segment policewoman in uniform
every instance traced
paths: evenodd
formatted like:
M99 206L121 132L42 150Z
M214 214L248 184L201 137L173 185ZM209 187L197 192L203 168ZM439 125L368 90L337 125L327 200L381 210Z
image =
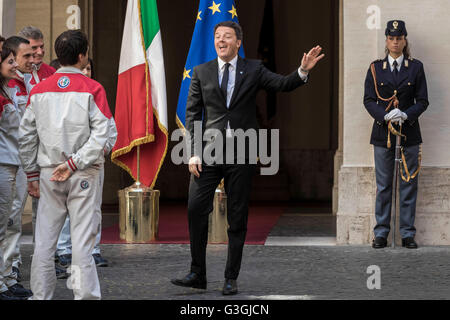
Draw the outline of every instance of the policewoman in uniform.
M402 239L402 246L412 249L418 248L414 239L416 231L414 226L421 152L420 145L422 141L419 122L419 118L429 105L426 80L423 65L420 61L411 57L408 45L406 25L402 20L393 20L388 22L385 32L386 38L386 57L381 60L374 61L369 68L365 81L364 106L374 119L370 143L374 146L374 151L377 191L375 208L376 222L374 233L373 248L384 248L387 244L387 239L390 229L396 139L396 135L401 135L402 157L403 162L399 173L401 177L399 187L400 223L400 232Z

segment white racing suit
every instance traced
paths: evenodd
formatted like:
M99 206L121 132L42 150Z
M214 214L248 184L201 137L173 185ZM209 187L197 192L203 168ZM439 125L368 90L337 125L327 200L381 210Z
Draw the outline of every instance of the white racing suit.
M0 123L1 128L0 141L0 203L1 201L0 211L1 219L6 219L6 224L0 223L1 227L5 229L0 232L2 240L0 242L4 265L3 276L8 287L17 283L17 273L13 271L13 267L19 268L21 264L20 244L20 240L22 233L22 216L27 194L26 185L26 177L21 166L18 149L18 131L21 118L25 112L25 108L28 96L25 83L30 83L31 75L28 76L24 82L24 75L19 72L17 73L21 80L10 80L15 85L3 88L9 95L8 99L3 98L3 108Z
M20 71L16 71L18 79L14 79L10 81L8 85L14 90L16 94L14 96L16 100L15 101L19 106L25 108L28 100L28 96L34 86L38 83L44 80L54 74L56 70L52 67L44 63L39 64L41 65L33 65L33 69L32 73L21 73ZM35 229L36 221L36 217L39 200L40 199L32 197L32 224L33 244L34 242ZM17 267L16 262L18 259L21 265L21 260L20 255L18 258L14 257L13 265Z
M72 254L72 245L70 231L70 219L68 215L65 222L58 239L57 245L57 249L56 254L58 257L62 255ZM115 122L112 117L109 122L109 131L110 135L105 146L104 155L109 154L113 148L117 139L117 131ZM94 248L91 254L101 254L100 248L101 234L101 225L97 234ZM100 169L100 187L103 191L104 173L104 168L103 165ZM99 198L97 204L97 210L101 213L102 196L102 192L99 192Z
M13 263L13 258L20 259L19 243L21 232L21 219L26 196L26 177L22 169L19 157L18 132L21 118L24 111L7 98L0 96L0 292L6 291L8 287L15 285L17 282L17 275L12 271ZM5 87L5 91L9 90Z
M97 82L83 75L80 70L70 67L63 67L45 81L38 84L31 91L26 111L22 119L19 131L19 153L28 181L39 181L40 191L40 201L37 215L34 253L31 268L31 288L33 292L33 299L51 299L56 285L54 257L57 240L68 212L71 221L72 249L72 274L70 279L75 299L101 299L101 294L97 272L92 253L101 218L96 206L100 188L99 169L104 163L103 153L109 134L109 120L112 116L108 105L104 88ZM72 172L70 178L63 182L49 181L55 168L64 163Z

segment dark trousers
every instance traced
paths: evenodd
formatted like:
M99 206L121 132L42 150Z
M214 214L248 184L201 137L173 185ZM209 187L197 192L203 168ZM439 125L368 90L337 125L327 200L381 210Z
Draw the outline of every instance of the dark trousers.
M224 178L225 188L227 196L227 218L229 227L227 232L229 241L228 246L228 255L225 273L225 278L230 279L237 279L240 269L244 244L247 230L248 210L248 204L250 195L252 178L255 166L246 164L239 165L224 165L202 166L202 171L199 178L191 175L189 190L188 211L191 252L192 261L191 266L191 271L201 275L206 275L206 249L208 237L208 218L213 209L213 202L215 191L222 178Z
M377 222L374 231L375 237L380 237L387 238L390 231L390 227L392 204L393 175L395 162L395 148L394 146L389 149L382 147L374 146L374 151L377 189L375 212ZM403 181L400 177L399 194L400 216L400 233L402 238L411 237L415 236L416 230L414 226L418 185L418 175L413 179L408 182ZM411 175L417 170L418 162L419 145L409 147L405 147L404 152L408 169Z

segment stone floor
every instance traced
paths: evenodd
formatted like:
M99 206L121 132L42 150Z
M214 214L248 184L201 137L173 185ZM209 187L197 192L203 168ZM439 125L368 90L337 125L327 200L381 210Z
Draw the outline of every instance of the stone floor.
M178 287L171 284L170 279L184 276L188 270L190 261L189 245L164 244L144 245L101 245L102 255L110 261L110 267L98 268L103 300L110 300L229 300L297 300L348 299L352 300L405 299L450 299L450 247L421 247L416 250L409 250L401 247L375 250L368 246L335 246L336 219L330 214L328 206L308 210L292 207L287 209L269 235L265 245L249 245L245 247L241 271L238 281L239 295L224 298L221 293L227 250L226 245L209 245L207 252L207 266L208 290L201 290ZM28 224L25 228L24 242L22 246L23 265L21 269L24 277L22 284L29 289L30 258L32 247ZM58 280L54 298L64 300L73 298L72 292L66 287L66 280ZM378 283L371 280L377 275L370 272L371 268L379 270L379 289L369 289L368 284ZM113 223L117 217L113 215L104 215L104 224Z
M245 246L241 273L238 280L240 294L230 299L410 299L450 299L450 270L449 265L450 247L422 247L417 250L410 250L403 248L377 250L364 246L258 246ZM188 245L102 245L102 255L112 263L109 267L98 269L103 299L162 299L209 300L224 299L221 292L227 249L226 245L209 245L207 253L207 266L208 290L200 290L178 287L171 284L170 279L183 276L188 270L190 254ZM31 245L22 245L23 263L22 269L24 277L23 285L29 288L29 277ZM367 274L368 266L378 265L380 272L380 289L368 289L367 282L372 273ZM73 299L72 292L66 288L66 280L58 280L54 299Z

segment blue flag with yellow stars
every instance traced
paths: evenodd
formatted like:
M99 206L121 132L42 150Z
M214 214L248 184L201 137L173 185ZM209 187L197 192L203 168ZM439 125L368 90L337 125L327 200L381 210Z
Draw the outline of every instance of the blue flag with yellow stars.
M231 20L238 23L238 17L235 4L233 0L200 0L199 10L198 10L196 23L187 59L182 76L182 82L177 106L176 119L177 125L181 128L185 129L185 115L187 98L192 75L194 67L217 58L217 54L214 45L214 29L215 25L221 22ZM239 56L244 57L243 45L239 51Z

